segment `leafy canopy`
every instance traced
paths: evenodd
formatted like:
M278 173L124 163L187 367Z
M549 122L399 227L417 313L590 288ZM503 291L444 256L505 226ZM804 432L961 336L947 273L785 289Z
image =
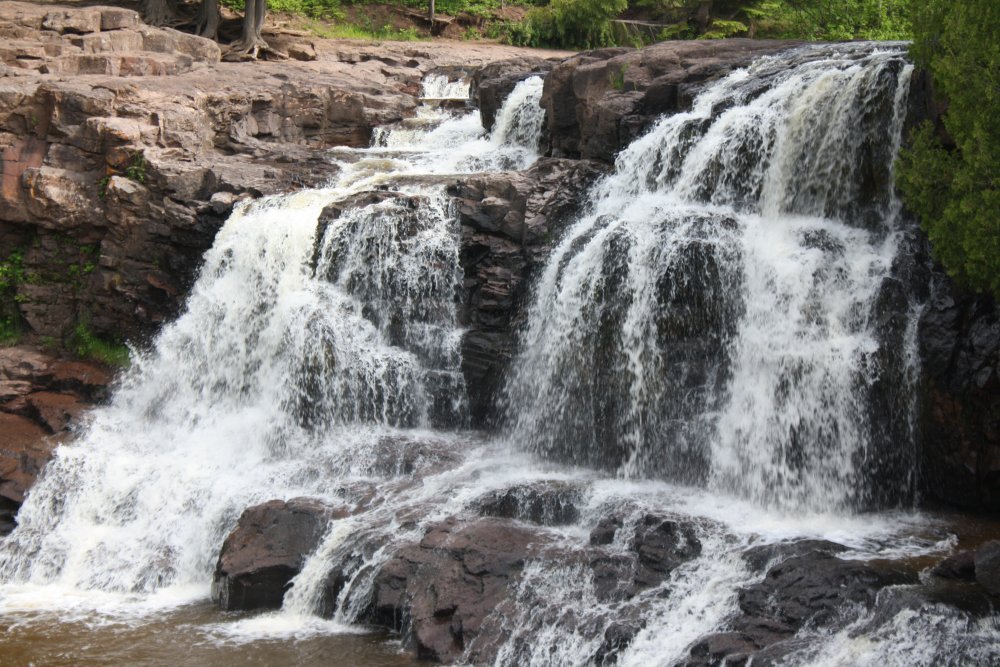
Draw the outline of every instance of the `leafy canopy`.
M902 153L898 171L899 184L908 207L919 216L930 239L935 254L951 275L971 288L1000 296L1000 2L993 0L915 0L913 57L931 72L936 91L948 104L941 129L926 123L917 133L910 149Z

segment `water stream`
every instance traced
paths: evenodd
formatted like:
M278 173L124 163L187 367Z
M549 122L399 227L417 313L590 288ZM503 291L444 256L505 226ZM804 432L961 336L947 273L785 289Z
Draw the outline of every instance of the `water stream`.
M553 554L583 550L595 525L611 513L631 527L653 512L690 521L702 552L636 598L608 600L599 594L592 570L569 561L528 561L511 608L492 618L497 665L592 664L616 619L641 618L641 630L614 659L621 665L669 665L685 657L695 640L725 625L737 608L737 590L760 579L739 555L751 546L798 538L827 538L848 547L847 558L906 560L947 553L957 542L948 520L911 511L915 492L913 319L921 304L895 292L893 266L904 231L891 181L911 72L900 45L812 47L762 60L705 87L690 111L664 118L618 156L615 172L592 188L582 217L567 229L534 287L532 305L503 401L508 421L501 435L469 432L456 299L462 287L459 225L439 177L528 167L537 158L543 121L540 77L524 80L507 99L491 136L483 134L477 113L456 113L429 104L407 123L376 132L371 149L331 151L342 170L327 187L243 204L220 230L182 315L133 363L108 406L95 410L74 443L61 448L19 513L17 530L0 544L0 651L27 664L206 664L403 664L410 660L398 645L359 624L379 565L437 521L469 514L486 493L536 482L571 488L579 516L564 525L544 527ZM366 512L333 521L275 613L222 615L205 604L220 546L246 506L302 495ZM833 636L804 630L811 641L789 664L963 664L1000 659L995 625L903 612L861 618ZM424 98L462 97L468 88L441 77L428 80ZM336 568L346 581L335 601L324 599L325 583ZM887 295L900 299L909 318L882 317ZM162 649L167 640L193 646L187 657ZM625 554L630 545L619 536L608 552ZM466 646L471 663L481 647Z

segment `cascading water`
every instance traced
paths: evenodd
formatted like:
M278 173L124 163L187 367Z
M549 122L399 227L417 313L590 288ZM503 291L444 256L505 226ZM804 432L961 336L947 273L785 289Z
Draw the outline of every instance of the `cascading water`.
M566 232L537 282L530 319L506 397L511 439L521 452L480 434L458 431L467 421L456 298L462 287L459 228L441 184L459 173L527 168L536 158L543 120L538 76L519 83L501 110L492 136L484 136L477 117L427 105L411 121L376 132L371 149L332 151L342 170L329 187L243 205L221 229L181 318L166 327L71 446L62 447L20 511L17 530L0 544L0 617L13 641L36 628L63 628L72 641L106 632L119 652L121 628L149 627L144 643L167 637L164 661L127 654L122 663L191 664L230 660L243 644L258 664L386 664L404 659L384 647L361 655L314 649L315 637L351 637L370 617L379 571L401 551L418 549L432 525L511 516L534 531L531 555L515 567L504 603L475 622L482 631L462 647L464 662L504 665L672 665L689 657L694 641L729 627L740 611L739 592L763 576L745 557L748 549L804 539L835 539L848 560L889 559L940 553L955 539L926 517L891 512L858 517L841 510L902 501L911 491L911 480L891 489L873 477L913 467L905 446L887 453L885 443L909 439L913 324L882 316L880 303L907 299L891 287L900 209L890 186L910 69L897 47L848 46L805 48L765 60L705 87L690 111L664 119L620 155L615 172L592 189L586 214ZM201 611L221 544L247 505L299 495L342 509L288 588L281 612L239 617ZM791 634L787 664L853 664L862 644L884 665L934 664L943 658L985 662L998 659L994 616L974 621L936 606L893 605L891 599L830 632L806 626ZM424 98L465 99L469 89L445 76L426 80ZM488 551L481 561L451 562L464 583L492 570ZM432 610L435 631L456 626L445 603ZM664 534L679 560L663 568ZM309 647L301 653L260 655L286 645ZM619 472L611 477L545 458ZM191 657L176 655L178 640L190 647Z
M329 188L267 199L244 207L230 217L207 257L184 314L160 333L151 352L139 356L108 407L97 411L78 443L61 449L20 513L18 530L0 546L0 576L2 580L122 592L146 592L208 580L222 540L244 507L270 498L312 495L328 498L352 453L331 434L350 425L414 428L461 425L465 414L455 302L460 283L457 228L441 186L405 186L394 192L380 192L346 210L325 207L390 178L436 171L421 168L430 163L443 173L531 156L529 148L491 143L467 115L455 118L436 112L436 129L404 136L411 150L424 149L413 161L377 150L361 151ZM523 95L500 115L520 114L517 105L538 103ZM457 159L450 143L465 148Z
M891 167L900 139L911 70L901 47L872 52L868 46L804 49L790 56L767 58L706 88L690 111L665 118L618 157L616 171L592 192L590 212L571 228L554 253L541 278L508 393L512 439L546 455L612 469L628 477L662 475L731 492L786 509L861 508L881 499L893 503L909 500L912 488L877 489L871 479L888 471L883 452L904 449L908 434L879 432L873 412L875 384L906 390L906 352L888 347L898 332L880 330L878 303L891 272L899 235Z

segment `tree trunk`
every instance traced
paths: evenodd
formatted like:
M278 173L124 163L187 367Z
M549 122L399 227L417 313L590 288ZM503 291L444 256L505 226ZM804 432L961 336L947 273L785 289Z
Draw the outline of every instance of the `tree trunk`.
M435 16L435 0L429 0L429 18L430 32L432 36L435 32L434 28Z
M203 0L198 13L195 33L201 36L215 40L218 38L218 30L221 18L218 7L218 0Z
M163 26L172 25L176 23L178 19L176 12L170 1L171 0L142 0L140 4L140 12L144 20L148 25L157 26Z
M698 8L696 18L696 22L698 26L698 30L699 34L703 34L706 32L711 20L711 0L702 0Z
M252 59L257 57L263 51L277 54L271 50L262 37L262 29L266 11L266 0L246 0L243 24L243 35L239 41L232 44L226 55L226 60Z

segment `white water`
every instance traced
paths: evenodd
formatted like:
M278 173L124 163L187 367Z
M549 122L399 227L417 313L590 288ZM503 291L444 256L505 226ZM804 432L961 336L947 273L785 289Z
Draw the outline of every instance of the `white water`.
M483 493L546 480L576 489L581 518L570 526L540 528L552 546L526 565L513 605L488 621L501 640L497 665L588 664L615 620L637 615L645 626L617 659L622 665L667 665L686 656L694 640L723 626L736 609L737 590L761 576L748 570L740 555L748 546L798 538L828 538L850 547L849 558L902 557L947 552L955 540L931 519L905 512L858 516L843 511L866 495L854 465L870 443L860 391L876 370L860 368L879 343L869 322L872 300L896 252L896 200L882 190L864 211L856 206L857 186L837 180L872 143L856 137L851 110L890 97L885 123L870 131L890 157L897 147L908 70L896 53L868 55L868 47L847 47L848 54L803 57L797 66L767 61L707 88L691 112L666 119L621 155L616 173L592 192L591 211L569 230L541 277L512 396L515 433L554 463L469 433L441 430L461 423L465 411L454 295L460 284L457 230L440 187L415 178L527 166L538 156L540 78L527 79L512 94L489 138L476 117L423 109L414 123L381 131L368 151L333 151L343 170L328 188L260 201L237 211L219 234L183 315L163 332L72 446L63 447L19 514L20 527L0 547L0 616L46 611L96 627L115 617L138 623L151 614L206 597L219 547L245 507L268 499L310 496L364 513L334 521L276 612L236 621L225 619L191 632L218 642L295 641L319 634L358 632L376 567L441 519L471 514ZM598 600L592 569L565 556L587 550L590 530L611 513L633 527L647 512L693 522L703 551L660 584L626 600ZM945 645L987 661L996 657L995 629L947 617L923 625L902 612L885 623L865 619L812 645L802 664L935 664ZM324 205L381 187L399 192L316 225ZM328 577L336 567L348 578L331 621L318 618ZM468 95L446 79L427 82L426 98ZM621 529L607 553L625 555L630 531ZM610 476L566 463L602 466L621 474ZM701 488L646 479L661 474ZM787 436L793 426L802 433L791 448Z
M160 590L198 585L204 595L221 543L244 508L268 499L309 495L344 503L335 490L381 436L363 424L386 429L460 424L464 416L464 382L458 370L460 333L455 324L455 295L460 282L457 228L441 186L406 186L382 201L345 211L317 239L317 219L325 205L396 177L431 171L421 168L452 152L438 137L451 135L475 168L494 163L509 147L495 145L470 125L475 113L456 118L434 111L438 128L406 138L412 148L425 150L418 159L383 159L377 150L357 152L331 187L258 201L236 211L217 236L182 316L164 329L149 352L138 356L108 407L97 410L74 445L61 448L19 514L19 527L0 547L0 578L9 585L47 586L52 591L96 590L143 597ZM446 164L443 174L460 169L460 160ZM526 160L531 150L519 147L510 150Z
M567 232L541 277L508 395L513 442L528 442L535 451L562 459L609 468L626 477L661 475L702 484L784 509L847 509L866 506L876 493L865 478L882 445L906 448L905 442L883 443L869 417L870 388L878 382L911 377L906 369L880 367L886 358L875 322L875 303L896 254L898 203L891 185L891 162L899 143L911 68L896 48L880 53L849 46L800 59L766 59L707 88L690 111L665 118L618 157L616 171L591 194L590 212ZM908 502L910 489L890 495L890 502Z

